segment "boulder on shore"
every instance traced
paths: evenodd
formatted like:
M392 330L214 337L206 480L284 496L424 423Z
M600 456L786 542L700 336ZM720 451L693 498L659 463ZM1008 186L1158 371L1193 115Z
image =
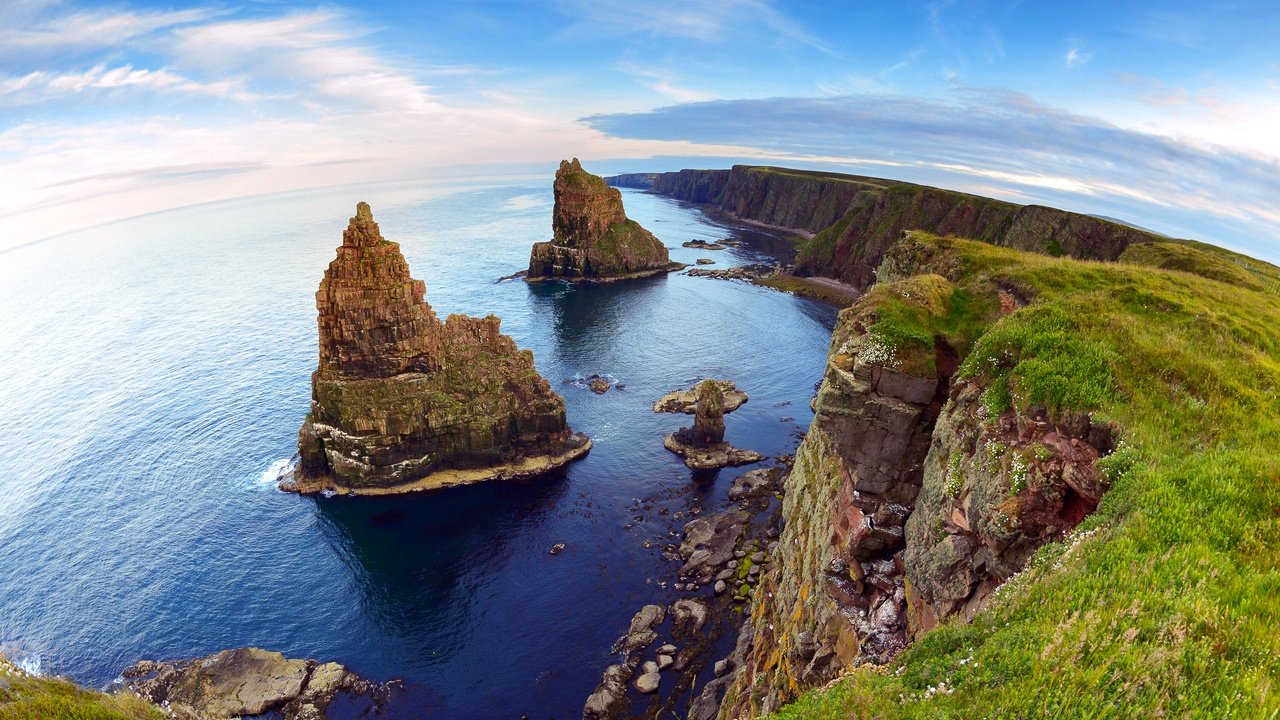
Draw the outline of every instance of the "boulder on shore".
M440 322L424 298L425 283L413 278L397 243L384 240L367 203L359 203L316 294L319 332L319 364L312 376L312 406L299 431L299 463L281 488L302 492L336 491L374 494L433 488L499 477L528 476L547 472L585 454L591 441L569 429L563 400L535 370L532 353L518 348L511 338L500 333L498 317L475 318L455 314Z
M578 159L561 162L554 181L553 239L533 244L526 281L532 282L557 279L603 281L646 276L682 269L685 265L671 261L666 247L647 230L626 216L620 192L606 184L603 179L584 170Z
M378 684L364 680L337 663L320 663L314 660L288 659L280 653L254 648L236 648L203 658L170 662L141 661L123 672L126 686L153 703L167 708L171 716L180 720L221 720L274 712L286 720L302 720L325 717L325 710L339 694L370 697L381 688Z

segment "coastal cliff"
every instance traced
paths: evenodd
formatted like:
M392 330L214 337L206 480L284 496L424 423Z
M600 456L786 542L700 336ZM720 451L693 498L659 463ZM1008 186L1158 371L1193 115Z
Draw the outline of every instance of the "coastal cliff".
M1136 228L1090 216L1034 205L1024 206L964 193L880 178L771 167L736 165L730 170L688 170L656 174L645 184L628 185L628 178L614 179L625 186L647 187L651 192L706 205L739 219L793 230L807 237L799 244L795 274L828 277L865 289L876 281L875 272L887 250L908 230L919 230L939 235L962 237L1029 251L1081 259L1116 260L1129 245L1168 239Z
M1280 576L1250 553L1275 546L1273 482L1280 460L1263 438L1276 427L1277 395L1256 389L1280 387L1280 336L1262 329L1276 318L1280 270L1218 249L1170 241L1134 246L1118 264L1087 263L914 232L887 249L868 293L839 316L810 427L785 486L784 529L750 611L751 642L721 703L719 718L759 718L962 716L994 711L1011 716L1107 716L1122 707L1144 716L1199 714L1210 702L1226 717L1264 701L1266 680L1280 668L1248 649L1266 643L1258 631L1280 618L1280 606L1268 601L1238 615L1241 594L1219 591L1223 582L1259 593ZM1204 615L1224 618L1221 628L1173 632ZM1218 532L1257 538L1254 551L1211 537ZM1237 673L1262 682L1233 696ZM1196 347L1218 347L1219 357L1207 361Z
M319 334L319 366L312 378L312 407L299 432L299 464L285 488L305 492L327 490L372 493L425 489L497 477L535 474L558 467L588 452L590 441L568 429L563 400L534 369L532 352L519 350L511 338L500 333L498 317L473 318L455 314L440 322L424 298L425 283L412 278L398 244L383 239L368 205L360 202L316 294Z
M534 244L526 277L528 281L563 279L601 281L647 276L684 268L683 264L671 262L666 247L647 230L626 216L620 193L601 178L584 170L577 159L561 162L554 183L553 240Z

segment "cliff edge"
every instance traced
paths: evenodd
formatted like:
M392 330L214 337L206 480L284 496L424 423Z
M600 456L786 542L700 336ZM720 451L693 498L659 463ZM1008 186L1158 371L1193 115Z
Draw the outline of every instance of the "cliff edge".
M1277 708L1275 634L1280 608L1271 589L1280 579L1277 487L1280 386L1280 269L1227 251L1175 241L1134 244L1113 263L1084 262L915 232L886 250L869 293L839 315L811 425L785 486L783 531L750 610L750 644L720 705L720 718L907 717L1140 717L1263 716Z

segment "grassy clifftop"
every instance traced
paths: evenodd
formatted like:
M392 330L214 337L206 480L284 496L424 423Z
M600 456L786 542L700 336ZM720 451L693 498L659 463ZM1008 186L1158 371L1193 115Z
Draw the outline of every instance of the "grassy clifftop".
M978 327L957 374L986 386L992 410L1038 406L1092 414L1116 427L1123 442L1101 463L1111 486L1099 508L1066 539L1040 548L1028 568L997 590L991 603L968 623L952 621L925 633L887 667L863 667L824 689L811 691L776 714L776 718L1113 717L1275 717L1280 708L1280 413L1280 268L1207 246L1172 241L1133 244L1118 263L1078 261L916 233L909 244L914 271L942 274L961 291L988 296L997 288L1008 304ZM881 312L898 326L884 336L910 337L909 313Z
M62 679L30 676L0 656L0 720L158 720L166 716L157 708L133 694L109 694L88 690Z

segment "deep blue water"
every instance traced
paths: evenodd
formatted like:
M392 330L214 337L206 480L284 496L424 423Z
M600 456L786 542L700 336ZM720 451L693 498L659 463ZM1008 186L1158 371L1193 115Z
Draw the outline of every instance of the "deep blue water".
M102 687L137 659L192 657L247 644L342 663L375 679L399 676L430 687L450 718L577 717L632 615L643 603L675 601L681 594L656 582L674 580L676 566L641 544L680 526L653 513L634 528L635 499L655 499L655 508L724 507L728 483L746 467L698 480L660 443L688 417L651 413L652 400L699 377L732 377L752 398L727 420L729 441L772 455L793 451L811 416L807 405L823 363L835 311L826 306L742 283L673 275L601 286L494 282L526 265L530 244L550 236L550 180L512 180L500 185L381 185L220 203L147 216L0 253L0 646L40 656L43 670ZM271 467L293 453L317 354L314 292L357 200L369 200L385 237L399 242L438 315L495 313L567 402L570 424L596 440L591 455L556 476L520 483L491 483L401 498L304 498L276 491ZM661 238L680 262L711 256L722 266L763 259L747 248L708 253L679 247L684 240L727 238L729 231L671 200L624 190L627 212ZM592 373L610 374L626 386L601 396L565 382ZM561 556L547 552L558 541L568 545Z

